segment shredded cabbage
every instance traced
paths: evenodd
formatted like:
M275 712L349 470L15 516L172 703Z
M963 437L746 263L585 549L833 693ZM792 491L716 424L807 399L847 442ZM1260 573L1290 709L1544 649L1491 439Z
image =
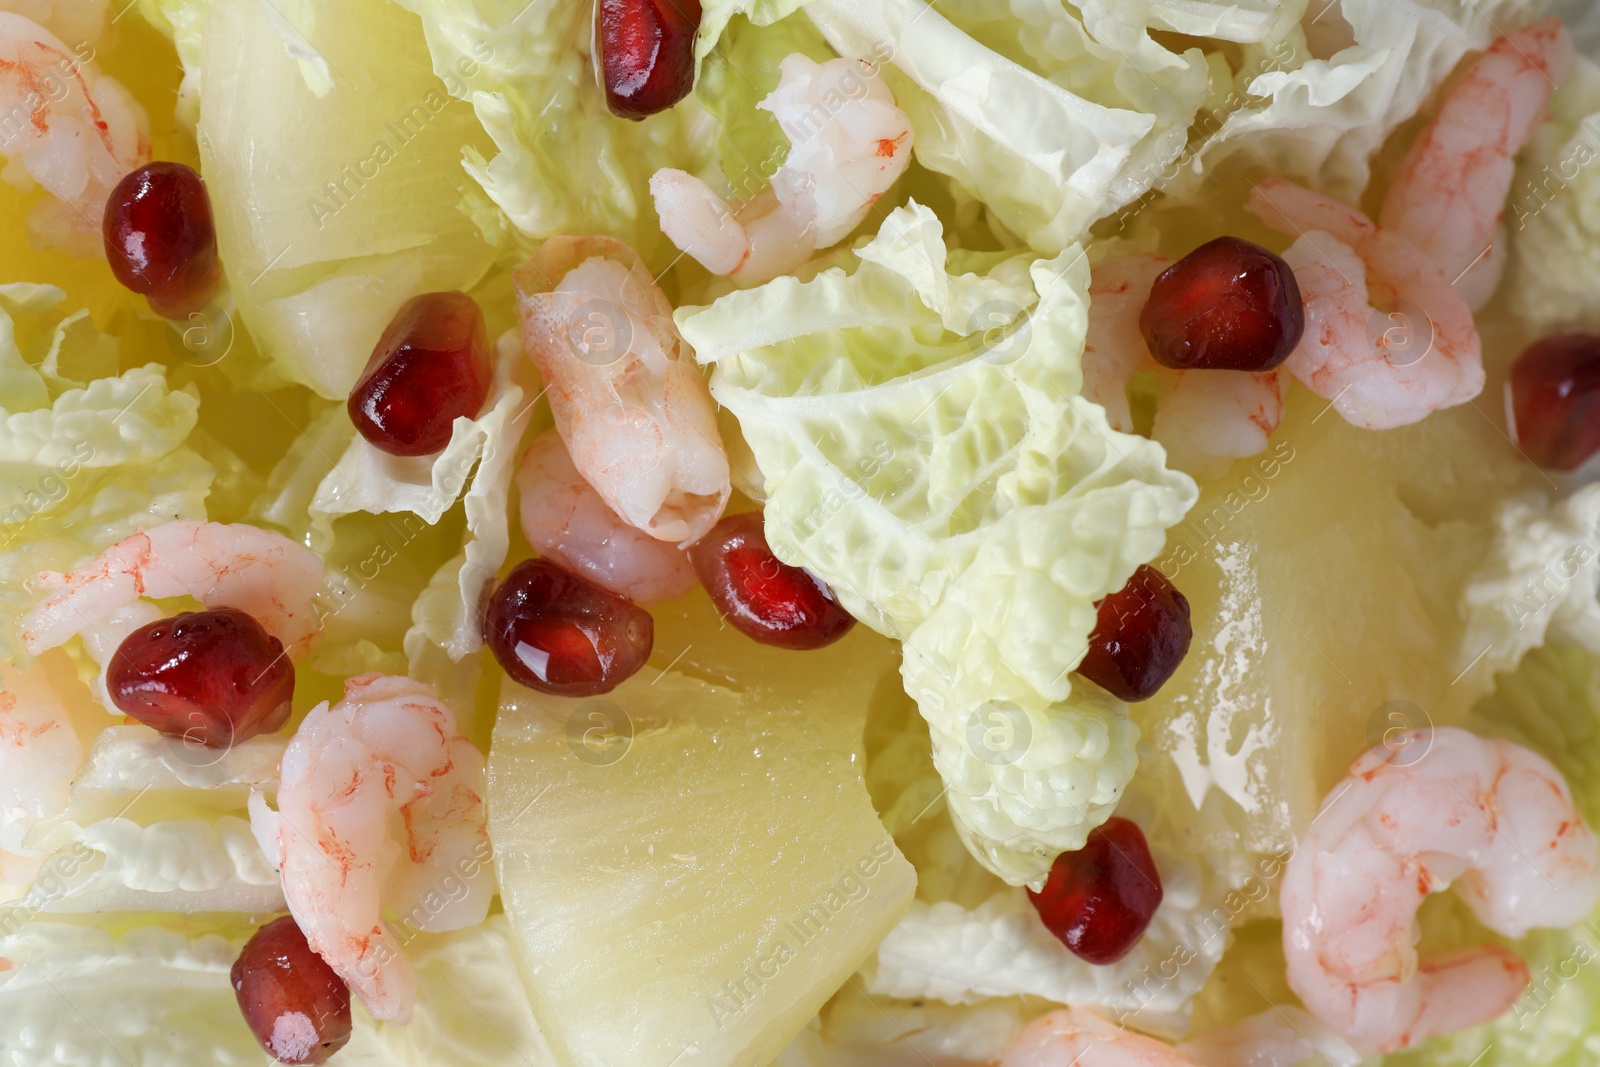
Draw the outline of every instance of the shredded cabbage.
M904 681L932 729L934 758L946 783L955 822L986 866L1012 884L1041 884L1056 853L1080 847L1088 830L1105 819L1134 771L1136 730L1110 695L1069 681L1096 620L1094 602L1123 585L1137 565L1152 558L1197 495L1189 477L1166 469L1160 445L1111 430L1101 408L1079 397L1088 265L1076 246L1042 262L1027 255L948 253L938 218L916 203L889 214L876 239L858 250L854 270L829 269L807 283L788 277L677 313L680 328L702 362L713 364L712 395L736 416L763 475L768 538L779 557L819 573L857 619L905 642ZM998 753L985 740L992 728L1010 733L1013 744Z
M639 123L610 114L591 62L593 7L559 0L402 0L402 4L421 17L436 72L455 97L468 101L499 153L490 158L471 145L464 150L464 165L498 210L498 220L479 214L486 236L503 245L517 245L516 231L539 238L561 233L614 235L628 242L648 259L671 248L656 225L646 182L656 169L669 166L704 175L709 166L710 121L691 99Z
M1210 86L1207 62L1198 48L1177 55L1150 38L1147 25L1132 22L1131 9L1090 8L1105 39L1097 38L1068 7L1040 0L1011 0L1010 4L931 6L916 0L812 0L804 11L840 53L882 63L898 104L913 120L916 159L977 197L1021 240L1041 254L1055 255L1080 240L1087 225L1144 194L1186 144L1187 131Z
M52 286L0 285L0 657L23 661L15 623L32 603L25 583L42 570L69 570L137 529L180 518L201 519L216 470L186 443L196 425L199 401L194 389L172 390L163 367L152 363L115 376L117 341L97 333L83 311L63 316L57 309L65 294Z
M1214 171L1224 158L1238 150L1276 175L1295 177L1350 203L1357 203L1370 178L1370 159L1394 130L1419 111L1464 55L1528 21L1537 5L1525 0L1505 0L1484 4L1446 0L1338 0L1336 13L1330 4L1292 4L1305 13L1305 24L1259 48L1238 72L1238 85L1224 102L1226 117L1184 167L1191 181ZM1184 188L1182 178L1172 188Z
M1509 306L1537 331L1600 326L1600 154L1600 67L1580 56L1570 78L1552 95L1552 121L1542 126L1523 153L1504 220L1515 252L1508 278Z

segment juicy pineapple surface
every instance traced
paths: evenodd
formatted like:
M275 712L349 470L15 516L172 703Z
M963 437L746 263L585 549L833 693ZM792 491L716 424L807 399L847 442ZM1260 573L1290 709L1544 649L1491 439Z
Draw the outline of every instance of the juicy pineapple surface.
M650 666L610 694L585 701L548 697L506 682L490 759L489 818L502 894L536 1015L560 1061L575 1067L764 1064L770 1060L865 960L910 904L916 876L875 815L862 778L862 733L870 702L899 691L896 647L861 627L828 649L803 653L764 648L719 623L702 594L655 609L658 648Z
M1486 409L1487 399L1434 414L1419 424L1384 432L1352 427L1307 390L1297 387L1266 454L1237 463L1228 477L1208 484L1187 520L1173 529L1158 564L1190 601L1195 636L1185 662L1155 698L1131 708L1145 741L1139 775L1158 777L1147 789L1166 798L1157 834L1174 833L1196 851L1273 853L1290 847L1325 795L1362 751L1411 727L1458 722L1480 693L1458 679L1464 666L1458 598L1465 577L1482 559L1496 499L1545 483L1511 447Z

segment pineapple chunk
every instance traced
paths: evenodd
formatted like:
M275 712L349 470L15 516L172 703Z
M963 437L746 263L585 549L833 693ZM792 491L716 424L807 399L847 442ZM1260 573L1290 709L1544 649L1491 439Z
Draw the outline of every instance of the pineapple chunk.
M1201 853L1273 852L1290 848L1326 793L1361 752L1408 727L1457 722L1481 692L1460 681L1462 630L1458 602L1464 579L1487 545L1494 500L1541 481L1482 412L1472 405L1435 413L1419 424L1383 432L1353 428L1307 390L1297 388L1269 449L1208 486L1185 522L1174 528L1158 564L1190 601L1195 635L1184 665L1155 697L1131 710L1150 746L1140 766L1141 791L1160 797L1155 834Z
M564 701L505 683L489 764L489 816L501 891L535 1013L559 1060L570 1067L740 1067L767 1063L851 975L908 909L916 876L878 820L862 779L862 733L870 701L899 690L894 645L860 628L828 650L799 653L764 648L717 624L702 597L657 609L659 671L651 666L604 698Z

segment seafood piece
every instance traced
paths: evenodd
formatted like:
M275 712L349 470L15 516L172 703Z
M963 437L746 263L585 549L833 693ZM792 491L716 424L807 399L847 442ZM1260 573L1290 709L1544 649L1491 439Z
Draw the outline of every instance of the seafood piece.
M250 824L264 853L279 868L288 907L314 950L352 987L375 1019L402 1022L408 1019L416 994L415 978L381 912L391 910L415 929L438 933L474 925L484 920L492 893L484 806L485 762L481 753L457 733L454 717L426 685L406 677L369 674L348 679L341 703L313 707L285 749L275 813L259 791L249 799Z
M1410 146L1385 196L1378 218L1380 225L1403 234L1437 264L1472 311L1482 307L1494 292L1506 264L1506 236L1502 218L1514 176L1514 159L1546 118L1551 95L1570 73L1576 59L1573 44L1559 18L1551 17L1503 37L1471 63L1446 94L1434 119Z
M139 609L117 613L142 597L153 599L190 595L208 608L234 607L252 616L298 660L321 629L313 599L321 585L324 565L318 555L279 534L248 525L178 520L134 534L104 551L95 560L69 573L44 572L34 580L44 596L22 619L21 634L25 647L34 654L60 645L84 630L98 630L90 650L103 665L126 635L163 615Z
M1123 433L1134 433L1134 424L1127 397L1127 386L1136 372L1158 368L1147 349L1139 325L1139 318L1155 280L1173 261L1154 255L1130 255L1110 258L1094 265L1091 270L1090 305L1082 363L1082 395L1104 408L1112 428Z
M1007 1049L998 1067L1190 1067L1195 1067L1195 1061L1179 1050L1161 1041L1124 1028L1087 1008L1069 1008L1052 1012L1037 1019L1022 1031Z
M1106 259L1092 268L1090 291L1091 304L1083 360L1083 396L1104 407L1112 428L1125 433L1135 432L1126 389L1135 372L1151 370L1168 389L1157 408L1151 436L1167 448L1172 463L1186 469L1209 469L1218 461L1260 454L1282 417L1285 390L1280 371L1252 372L1218 370L1175 371L1159 366L1149 354L1138 321L1155 279L1172 261L1153 255L1132 255Z
M1015 1038L998 1067L1297 1067L1314 1059L1331 1067L1358 1067L1361 1055L1295 1007L1276 1007L1233 1025L1209 1031L1202 1039L1173 1046L1123 1027L1087 1008L1057 1010L1035 1020Z
M600 237L554 237L544 243L535 256L516 273L524 346L543 377L556 426L576 469L620 518L658 539L687 545L711 529L731 494L730 473L707 383L672 321L672 308L633 249L615 239Z
M40 859L22 845L26 831L38 821L62 813L68 804L70 782L83 760L84 750L64 702L48 676L48 664L38 660L25 671L0 661L0 770L0 885L26 885L32 878Z
M50 32L23 14L0 10L0 152L10 160L0 176L17 187L43 186L54 198L33 209L28 228L42 244L62 246L77 254L94 256L101 248L101 224L108 195L124 176L150 159L148 121L142 108L118 82L103 75Z
M770 187L735 207L728 204L701 180L681 170L661 169L649 182L662 229L675 245L711 271L753 285L793 271L817 251L834 245L861 223L876 200L892 186L911 160L912 126L871 63L842 57L819 64L798 52L782 59L778 87L757 105L775 117L792 145L784 162L772 175Z
M1386 1052L1488 1021L1509 1008L1529 981L1526 965L1515 953L1497 945L1480 946L1418 963L1416 913L1425 895L1452 885L1486 927L1515 939L1536 927L1563 927L1584 919L1600 899L1600 844L1576 811L1564 778L1548 760L1518 745L1453 728L1410 731L1402 744L1379 745L1361 757L1322 807L1285 867L1280 896L1289 984L1309 1011L1363 1051Z
M1167 448L1170 463L1184 470L1200 472L1213 468L1216 461L1257 455L1265 450L1270 436L1283 417L1287 383L1280 371L1252 372L1217 370L1171 371L1177 378L1158 404L1150 436Z
M530 544L546 558L610 591L642 604L677 597L694 586L695 574L686 552L623 521L576 470L558 433L552 430L535 437L516 475L522 531Z
M1301 343L1284 364L1296 378L1330 402L1353 425L1383 430L1416 422L1435 410L1468 402L1482 391L1485 379L1480 340L1470 309L1437 264L1402 233L1377 226L1354 208L1285 180L1272 178L1254 187L1247 207L1269 226L1297 238L1282 257L1293 269L1305 303L1306 327Z

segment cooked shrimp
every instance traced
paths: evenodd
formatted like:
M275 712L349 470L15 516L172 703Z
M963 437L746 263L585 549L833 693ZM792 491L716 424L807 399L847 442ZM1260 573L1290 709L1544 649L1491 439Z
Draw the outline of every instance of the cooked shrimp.
M69 716L65 703L49 677L49 666L43 661L36 661L25 671L0 661L0 779L0 885L19 885L30 881L40 860L23 844L25 833L38 821L61 813L67 806L70 782L83 760L84 748Z
M1127 397L1128 383L1140 369L1156 369L1139 328L1139 317L1156 278L1173 262L1166 258L1153 255L1131 255L1109 258L1091 268L1090 303L1082 363L1083 384L1082 395L1104 408L1112 428L1122 433L1133 433L1134 425Z
M93 628L139 598L193 597L208 608L233 607L250 614L296 658L305 652L321 627L313 599L322 583L323 563L316 554L279 534L248 525L177 520L135 534L103 551L98 558L70 573L44 572L33 580L45 595L22 620L21 635L25 647L34 654L57 646L86 629ZM139 621L122 633L122 637L144 623Z
M1139 316L1156 278L1172 261L1151 254L1110 258L1094 266L1091 273L1090 308L1083 358L1083 395L1105 409L1112 428L1129 434L1135 429L1126 393L1130 379L1140 370L1153 371L1168 390L1158 405L1150 436L1166 447L1173 464L1186 469L1200 470L1215 466L1214 462L1260 454L1283 414L1284 384L1278 371L1259 373L1208 370L1175 371L1159 366L1150 356L1139 327Z
M1471 310L1486 303L1497 286L1507 258L1503 213L1514 176L1514 158L1546 118L1552 93L1569 74L1576 60L1573 45L1559 18L1551 17L1501 38L1471 64L1445 96L1435 118L1409 148L1384 199L1379 216L1380 225L1403 234L1438 265Z
M615 239L553 237L516 274L524 344L544 380L555 423L576 468L617 516L655 538L686 545L704 534L718 520L731 492L730 473L707 383L673 324L670 304L632 249Z
M1015 1038L998 1067L1295 1067L1316 1058L1330 1067L1357 1067L1361 1055L1295 1007L1279 1007L1208 1033L1202 1038L1173 1046L1122 1027L1091 1010L1077 1007L1054 1011L1035 1020Z
M29 227L43 242L88 255L103 247L100 232L107 196L121 178L150 159L148 121L141 107L122 86L73 53L61 40L25 15L0 10L0 152L11 160L0 176L24 188L36 182L55 197L34 210Z
M1286 866L1279 895L1289 983L1309 1011L1365 1052L1388 1052L1493 1019L1511 1006L1528 982L1528 969L1516 954L1499 946L1476 947L1418 963L1416 911L1426 895L1459 880L1456 891L1486 926L1510 938L1522 937L1530 928L1567 926L1589 915L1600 898L1600 843L1580 818L1562 775L1546 759L1518 745L1452 728L1413 731L1403 746L1373 748L1354 764L1347 779L1328 797Z
M685 550L654 538L619 518L576 470L557 432L548 430L533 440L516 475L522 531L531 545L543 555L605 588L644 604L679 596L693 587L696 577Z
M109 713L120 716L124 714L111 699L106 679L109 663L122 642L136 630L165 617L162 610L149 601L136 599L118 608L82 632L84 649L101 670L91 686L94 696Z
M816 251L833 246L863 221L874 202L893 185L911 160L912 125L870 63L844 57L820 64L797 52L781 60L779 86L757 105L775 116L791 146L785 161L772 176L770 187L734 208L699 179L681 170L661 169L649 182L663 232L680 248L714 274L729 275L752 285L794 271Z
M248 800L251 826L265 854L280 869L285 899L310 944L362 999L373 1018L400 1023L408 1019L416 994L415 978L381 912L386 905L417 930L440 932L474 926L485 918L493 890L484 810L485 762L481 753L457 733L454 717L428 686L409 678L368 674L347 680L344 700L331 707L325 702L312 709L284 750L275 813L258 791Z
M1175 380L1158 404L1150 436L1166 448L1172 465L1197 473L1215 468L1217 462L1261 454L1283 416L1287 382L1279 371L1257 373L1219 370L1189 370L1169 373Z
M1001 1060L999 1067L1158 1067L1194 1067L1195 1061L1171 1045L1122 1027L1091 1010L1083 1008L1069 1008L1049 1013L1035 1020L1016 1037Z
M1376 226L1356 209L1282 179L1269 179L1253 189L1248 207L1272 228L1299 237L1282 256L1294 272L1305 304L1304 336L1284 366L1354 425L1382 430L1415 422L1435 410L1467 402L1481 392L1485 379L1479 336L1469 309L1438 265L1401 233Z

